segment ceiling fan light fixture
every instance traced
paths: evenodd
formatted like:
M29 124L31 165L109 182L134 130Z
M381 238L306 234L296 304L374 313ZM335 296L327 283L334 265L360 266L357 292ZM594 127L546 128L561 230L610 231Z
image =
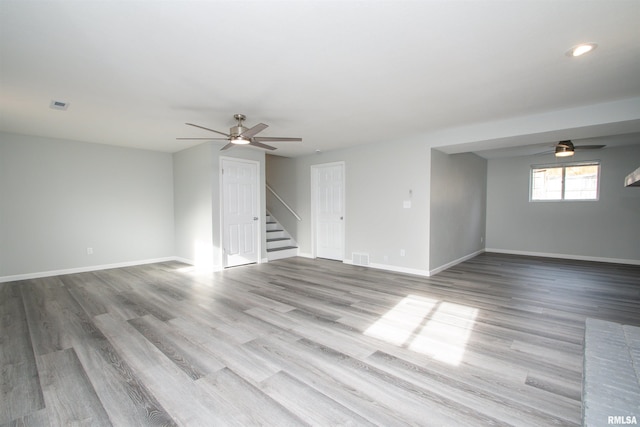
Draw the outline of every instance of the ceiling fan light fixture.
M240 136L238 137L236 137L232 138L231 142L235 144L241 145L245 145L250 143L251 141L248 139L247 139Z
M574 155L575 153L575 149L571 141L562 141L556 145L555 150L555 156L558 157L569 157Z
M578 57L583 55L592 51L597 47L597 43L582 43L584 44L580 44L573 47L567 52L567 56L574 57Z

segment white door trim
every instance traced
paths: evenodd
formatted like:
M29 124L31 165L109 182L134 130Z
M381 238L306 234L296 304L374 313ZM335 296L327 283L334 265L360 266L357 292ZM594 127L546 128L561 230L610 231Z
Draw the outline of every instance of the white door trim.
M318 173L319 169L325 167L342 166L343 171L342 190L342 203L344 211L342 233L340 237L343 250L342 261L344 262L345 257L346 243L345 239L346 229L346 164L344 161L333 162L313 165L312 164L310 169L311 173L311 230L312 258L317 258L317 249L316 245L317 241L317 188Z
M255 165L256 169L256 205L258 208L258 217L256 229L255 243L257 250L257 263L263 263L262 252L262 231L264 219L260 213L263 208L261 205L261 190L262 186L261 177L260 162L258 161L233 157L221 156L219 158L219 205L220 209L219 214L220 221L219 222L220 250L220 264L223 268L227 268L227 257L224 248L225 243L224 238L224 207L223 163L226 161L241 163L247 163Z

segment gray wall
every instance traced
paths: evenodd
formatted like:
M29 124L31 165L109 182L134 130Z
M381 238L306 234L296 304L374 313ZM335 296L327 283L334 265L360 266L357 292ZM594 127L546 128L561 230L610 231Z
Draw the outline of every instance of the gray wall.
M487 160L471 153L449 155L433 149L431 153L430 243L430 268L432 272L477 253L484 248L486 213L486 190Z
M264 185L265 179L265 153L261 150L244 147L237 147L221 152L219 143L205 143L173 154L175 205L176 256L194 264L198 268L205 270L217 270L222 268L222 253L220 189L220 162L222 157L250 160L258 162L260 179ZM265 212L265 188L262 184L260 190L260 211ZM266 238L264 221L262 221L261 238L262 243ZM261 247L261 257L266 259L266 244Z
M219 250L213 245L213 198L215 192L213 186L214 159L211 143L205 143L192 148L183 150L173 155L175 238L175 255L187 261L204 270L213 268L214 260L219 260Z
M430 150L423 141L397 141L392 144L388 143L372 144L292 159L269 157L267 174L268 180L283 199L302 217L302 221L293 220L284 213L273 212L298 242L301 254L310 256L313 251L311 237L311 166L340 161L345 161L346 178L345 259L350 261L353 252L369 253L371 264L395 270L425 273L429 270L429 179ZM402 208L404 200L411 200L411 209ZM406 256L399 255L402 248Z
M487 231L486 244L487 250L568 257L572 258L630 262L640 263L640 188L623 188L623 180L626 175L640 166L640 145L579 152L569 161L601 159L600 197L598 201L548 202L529 202L529 175L531 165L554 162L554 157L534 156L489 160L487 183Z
M164 258L174 256L172 162L170 154L110 146L19 135L0 133L0 277L29 274ZM94 254L87 255L87 247L93 248Z
M299 185L296 173L296 162L294 159L266 154L266 178L267 182L271 187L290 207L294 204L298 206L301 204L297 201L298 194L297 190ZM266 191L266 208L291 235L294 240L298 241L298 221L295 217L271 192Z

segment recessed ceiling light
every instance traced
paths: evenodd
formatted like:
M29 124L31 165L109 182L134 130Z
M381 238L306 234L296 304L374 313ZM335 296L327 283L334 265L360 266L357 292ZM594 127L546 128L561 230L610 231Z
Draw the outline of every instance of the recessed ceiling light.
M69 106L69 103L64 101L54 100L52 100L50 104L50 108L60 110L67 110Z
M566 54L571 57L576 57L581 56L592 51L597 47L597 43L584 43L575 46L570 49Z

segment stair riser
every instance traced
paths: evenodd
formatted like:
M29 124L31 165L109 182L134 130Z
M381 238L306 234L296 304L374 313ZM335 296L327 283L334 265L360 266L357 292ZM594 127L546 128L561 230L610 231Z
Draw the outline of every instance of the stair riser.
M298 249L296 248L294 249L290 249L272 252L268 254L268 258L270 262L277 259L281 259L285 258L294 257L298 255Z
M285 236L284 231L271 231L273 232L268 232L266 233L267 239L278 238L284 237L288 237L289 236Z
M271 242L267 242L267 249L277 248L282 247L288 246L292 246L292 243L290 239L285 239L287 240L280 240Z

